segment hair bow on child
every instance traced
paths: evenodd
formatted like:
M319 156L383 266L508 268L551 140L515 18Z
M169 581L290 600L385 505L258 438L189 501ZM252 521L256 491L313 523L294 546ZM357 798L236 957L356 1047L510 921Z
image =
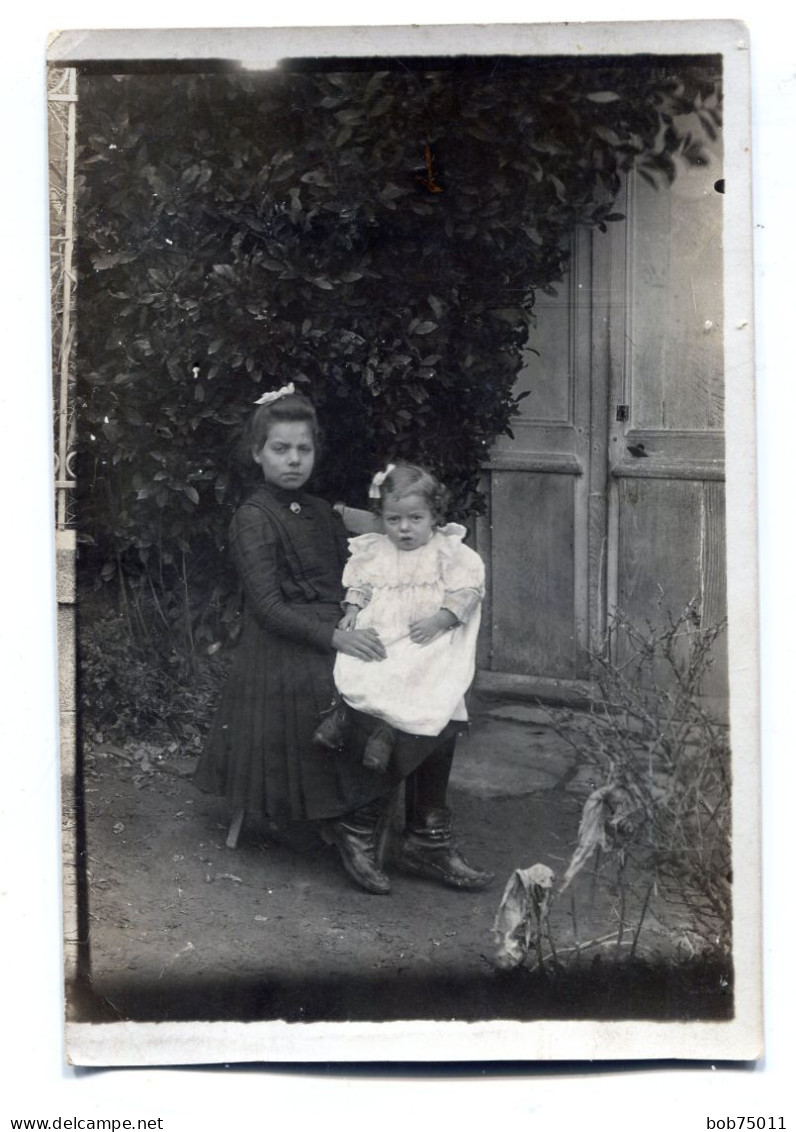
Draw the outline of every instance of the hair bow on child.
M284 397L295 393L294 383L292 382L276 391L267 392L254 402L255 405L263 405L272 403Z
M384 470L375 474L372 479L368 494L370 499L381 499L381 488L386 478L396 467L392 464L388 464Z

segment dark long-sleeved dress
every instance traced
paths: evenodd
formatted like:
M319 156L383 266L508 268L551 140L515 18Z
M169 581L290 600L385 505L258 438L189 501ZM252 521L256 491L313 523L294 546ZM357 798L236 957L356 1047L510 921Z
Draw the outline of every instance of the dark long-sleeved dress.
M201 789L226 797L231 808L267 816L277 823L337 817L385 795L427 756L434 745L421 738L404 736L387 775L365 768L360 761L370 722L369 716L357 720L345 751L332 753L312 743L313 733L334 695L332 634L341 616L342 574L347 552L346 533L341 521L325 501L300 491L287 491L263 482L239 508L231 526L231 543L244 594L243 627L232 668L194 779Z

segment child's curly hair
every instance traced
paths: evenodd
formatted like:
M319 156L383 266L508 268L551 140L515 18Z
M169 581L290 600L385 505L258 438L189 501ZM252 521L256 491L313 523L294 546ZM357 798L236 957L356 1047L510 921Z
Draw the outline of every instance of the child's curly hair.
M421 495L432 513L435 525L440 525L444 522L449 499L449 493L443 484L427 469L413 464L396 464L380 485L380 498L372 500L373 510L380 514L387 498L400 499L411 494Z

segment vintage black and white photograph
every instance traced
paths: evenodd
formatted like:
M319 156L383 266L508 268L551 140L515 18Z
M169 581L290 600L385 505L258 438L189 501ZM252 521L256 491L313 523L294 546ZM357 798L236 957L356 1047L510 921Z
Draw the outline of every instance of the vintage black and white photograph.
M754 1057L760 1052L756 674L737 675L738 642L756 627L753 586L732 568L754 552L748 79L741 24L717 23L606 26L58 33L48 51L53 384L63 799L67 1048L77 1064L179 1061L178 1041L201 1023L222 1024L187 1061L406 1057L418 1033L437 1035L437 1057L609 1057L658 1056ZM146 1047L152 1024L167 1023L176 1045Z

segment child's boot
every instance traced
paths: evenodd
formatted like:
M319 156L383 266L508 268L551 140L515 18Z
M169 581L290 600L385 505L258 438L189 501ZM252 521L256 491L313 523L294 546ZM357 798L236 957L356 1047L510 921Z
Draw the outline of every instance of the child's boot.
M385 724L376 728L369 737L366 744L363 757L363 765L373 770L383 773L387 770L395 744L396 736L394 729Z
M445 807L419 810L409 822L396 852L395 862L403 872L437 881L451 887L466 890L478 890L486 887L494 878L494 874L469 864L457 849L452 838L452 822L450 810Z
M313 734L313 739L315 743L329 750L338 750L343 746L347 737L349 726L349 717L345 702L341 700L336 700Z

